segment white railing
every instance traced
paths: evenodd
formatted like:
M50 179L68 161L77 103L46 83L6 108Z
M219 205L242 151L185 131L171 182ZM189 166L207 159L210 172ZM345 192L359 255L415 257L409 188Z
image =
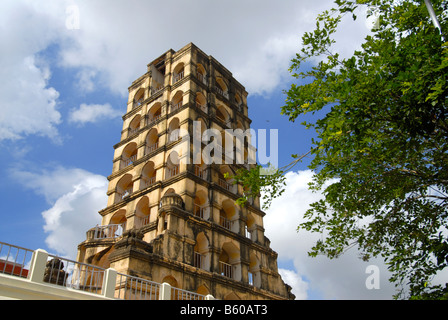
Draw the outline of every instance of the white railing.
M124 168L134 163L137 158L137 154L136 154L132 156L131 157L122 159L121 162L121 168Z
M95 266L82 263L48 254L47 262L43 280L44 282L58 285L80 290L98 294L102 294L102 288L104 273L105 269Z
M171 112L172 112L181 108L183 104L183 101L181 101L179 102L171 105Z
M173 80L173 84L179 81L184 78L184 71L182 71L176 75L175 76Z
M160 283L120 273L112 269L106 269L49 254L45 250L39 249L35 251L0 242L0 253L4 263L3 267L0 272L18 278L23 278L27 273L27 279L22 280L37 284L46 284L41 288L43 294L49 284L62 290L66 288L89 292L89 296L85 295L86 299L92 298L92 294L98 298L130 300L215 300L212 295L205 296L197 293L173 287L166 283ZM70 296L64 291L60 291L59 298ZM32 295L36 295L38 289L34 287ZM20 270L14 267L22 266ZM4 294L8 291L6 287ZM26 290L21 288L16 290Z
M220 225L229 230L231 230L233 225L233 221L230 220L225 217L221 216L220 217Z
M195 165L195 175L205 180L206 178L206 169L204 168L199 167L198 165Z
M121 224L97 225L94 229L93 239L98 239L115 238L120 237L125 229L125 223Z
M156 87L152 87L151 90L151 95L153 95L163 90L164 88L164 86L160 86Z
M207 81L206 76L198 72L196 74L198 79L204 84L207 85Z
M145 151L145 155L149 154L151 152L155 151L158 147L158 142L155 142L155 143L149 146L146 146Z
M148 214L147 216L141 217L136 217L138 218L137 220L138 224L137 222L138 227L142 227L149 224L150 222L150 217Z
M28 249L17 246L11 245L1 242L0 243L0 273L8 274L25 278L28 276L29 269L29 265L34 251Z
M179 172L179 165L177 165L171 168L167 168L166 173L166 179L170 178L178 174Z
M195 267L203 269L204 261L205 257L206 256L194 251L194 265Z
M133 193L133 187L131 187L127 189L122 192L117 192L118 196L119 201L120 200L124 200L123 199L129 196Z
M152 176L154 177L144 178L142 178L141 186L141 190L142 189L146 188L152 185L156 182L156 176Z
M206 296L196 293L177 288L173 287L171 289L171 300L205 300L206 298Z
M194 215L201 218L202 219L204 218L204 214L207 207L203 206L200 206L196 204L194 204Z
M220 274L224 276L229 278L233 278L232 265L229 264L221 261L219 261L219 270Z
M116 299L127 300L159 300L160 284L152 281L120 273L117 273L115 292L114 296Z
M202 104L198 102L196 102L196 107L202 110L203 112L207 113L207 108L205 104Z
M161 119L161 115L156 115L158 116L148 116L147 120L146 121L146 126L151 125L160 119Z

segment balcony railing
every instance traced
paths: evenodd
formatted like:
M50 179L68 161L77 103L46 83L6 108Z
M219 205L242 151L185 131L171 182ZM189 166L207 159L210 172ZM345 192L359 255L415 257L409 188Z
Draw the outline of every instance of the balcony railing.
M198 165L195 165L195 175L205 180L206 178L206 169L204 168L199 167Z
M182 71L176 75L175 76L173 80L173 84L183 79L184 77L184 71Z
M203 269L204 261L205 257L206 256L194 251L194 265L195 267Z
M170 109L172 113L173 112L175 112L173 111L180 109L183 105L183 101L179 101L181 102L178 102L174 104L172 104Z
M85 297L89 300L96 294L96 298L131 300L214 300L213 296L209 295L205 296L197 293L173 287L166 283L160 283L116 272L112 269L105 269L92 265L79 262L49 254L45 251L40 249L34 251L9 244L0 242L0 255L2 264L0 269L0 273L19 278L23 278L27 273L27 281L36 285L45 284L40 290L43 295L50 285L61 289L56 297L61 298L69 297L74 292L65 288L89 292ZM16 287L12 289L16 295L18 290L26 291L25 287ZM8 297L9 288L3 288L4 297ZM35 286L31 295L35 296L39 287Z
M194 204L194 215L201 218L202 219L204 219L204 214L207 208L208 207L202 206L200 206L196 204Z
M126 168L128 166L133 164L137 158L137 154L133 155L131 157L125 158L121 160L121 169Z
M196 74L199 81L200 81L204 84L207 85L207 80L206 76L198 72Z
M28 249L0 242L0 273L8 274L25 278L28 276L29 269L29 265L32 257L33 251Z
M115 289L115 293L114 297L117 299L130 300L159 300L160 284L155 282L154 282L140 278L120 273L117 273L116 285Z
M225 180L221 178L220 178L218 182L219 186L220 186L229 191L232 191L232 185Z
M223 216L220 216L220 225L229 230L231 230L233 225L233 221L230 220Z
M146 146L145 151L145 155L149 154L151 152L155 151L158 147L158 142L155 142L155 143L149 146Z
M121 224L97 225L97 226L93 228L93 239L98 239L115 238L120 237L125 229L126 225L127 224L123 223Z
M147 188L148 187L152 185L156 182L156 176L151 176L153 177L148 177L142 178L141 185L141 189Z
M176 165L176 166L169 168L167 168L166 175L166 179L170 178L178 174L179 172L179 165Z
M229 264L221 261L219 261L219 270L220 274L224 276L229 278L233 278L232 265Z

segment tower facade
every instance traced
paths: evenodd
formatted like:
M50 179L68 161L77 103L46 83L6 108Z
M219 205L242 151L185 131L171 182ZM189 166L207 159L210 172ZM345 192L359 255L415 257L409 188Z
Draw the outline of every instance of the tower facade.
M269 240L264 236L263 215L258 198L252 199L243 208L234 203L244 192L243 187L229 180L238 168L250 166L251 149L247 142L228 145L234 138L226 133L225 129L240 129L246 133L252 121L248 118L247 91L218 61L190 43L177 52L170 50L148 64L146 73L132 83L129 89L127 111L124 116L120 142L115 145L112 174L108 177L109 181L107 207L99 212L102 217L102 224L87 231L87 238L78 247L78 260L161 283L166 282L178 288L203 294L210 294L219 299L294 299L289 286L283 282L278 272L277 255L269 246Z

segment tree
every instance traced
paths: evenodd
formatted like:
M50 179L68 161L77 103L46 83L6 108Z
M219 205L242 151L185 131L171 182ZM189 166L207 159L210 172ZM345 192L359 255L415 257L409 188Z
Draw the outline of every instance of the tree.
M393 276L390 280L399 288L406 287L395 298L425 298L434 299L448 296L448 287L430 284L433 277L448 266L447 216L448 190L448 111L447 107L448 43L444 43L442 34L433 24L423 1L362 0L352 1L336 0L334 8L317 16L315 30L304 34L302 51L293 59L290 71L294 77L306 84L292 84L281 112L292 121L300 120L300 116L310 112L324 114L317 121L302 124L318 133L310 149L313 159L310 167L315 173L310 189L323 192L324 199L312 204L298 230L305 230L322 233L322 237L311 250L310 255L323 254L331 258L337 257L352 247L357 247L363 260L383 256ZM355 19L358 12L368 6L370 14L377 14L379 18L376 28L364 41L362 48L346 59L333 49L335 32L344 16ZM447 26L448 1L435 0L433 4L443 33ZM248 188L257 183L256 192L270 187L261 180L239 174L239 178ZM270 178L271 182L280 181L284 171L280 169ZM313 68L304 68L304 64L313 59L320 60ZM324 187L331 179L338 179L334 184Z

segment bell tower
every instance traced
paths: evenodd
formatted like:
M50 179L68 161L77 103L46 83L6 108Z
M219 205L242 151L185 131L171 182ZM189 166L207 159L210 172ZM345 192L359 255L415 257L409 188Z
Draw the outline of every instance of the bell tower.
M146 73L133 82L129 88L129 96L120 141L114 147L113 169L109 179L107 207L99 212L102 217L102 224L87 231L87 238L78 247L78 260L106 268L111 267L119 272L161 283L166 282L178 288L203 294L210 294L219 299L294 299L291 288L283 282L277 268L277 253L272 250L264 233L263 222L264 212L260 210L260 198L251 199L243 208L234 203L244 192L242 187L230 180L238 168L251 166L252 147L246 142L238 144L230 133L237 129L247 133L252 121L248 118L247 93L244 88L223 65L191 43L176 52L171 49L147 65Z

